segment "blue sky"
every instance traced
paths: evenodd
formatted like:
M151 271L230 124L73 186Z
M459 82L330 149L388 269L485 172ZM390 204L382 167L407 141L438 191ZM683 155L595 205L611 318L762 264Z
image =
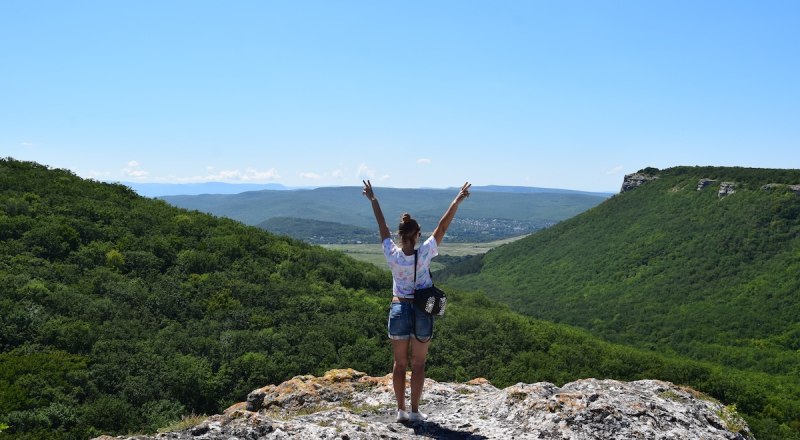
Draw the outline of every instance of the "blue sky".
M6 0L0 3L0 155L38 162L100 180L151 182L276 182L291 186L359 185L362 178L370 178L377 187L452 187L462 183L520 185L600 191L618 191L623 175L648 166L702 165L800 168L800 2L796 1L367 1L68 1Z

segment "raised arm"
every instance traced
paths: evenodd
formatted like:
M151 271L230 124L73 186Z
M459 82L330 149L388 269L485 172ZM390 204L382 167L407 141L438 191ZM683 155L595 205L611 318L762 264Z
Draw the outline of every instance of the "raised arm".
M361 193L370 200L376 220L378 224L381 241L382 242L387 238L391 238L391 233L386 223L378 201L374 194L372 186L369 180L363 181L364 187Z
M469 190L471 186L467 181L462 187L456 197L450 205L438 224L433 233L433 237L435 238L438 246L442 241L449 226L455 215L459 205L462 201L470 195Z

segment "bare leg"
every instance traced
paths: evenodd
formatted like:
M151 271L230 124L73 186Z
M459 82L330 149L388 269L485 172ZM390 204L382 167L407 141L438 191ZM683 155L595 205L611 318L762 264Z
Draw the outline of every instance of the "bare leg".
M411 398L411 412L419 412L419 403L422 393L425 377L425 368L427 353L430 341L424 342L420 342L413 337L411 339L412 357Z
M392 344L394 357L393 376L392 374L394 392L396 397L398 410L399 409L405 410L406 371L408 366L408 356L409 340L392 340ZM413 384L413 375L412 377L412 386Z

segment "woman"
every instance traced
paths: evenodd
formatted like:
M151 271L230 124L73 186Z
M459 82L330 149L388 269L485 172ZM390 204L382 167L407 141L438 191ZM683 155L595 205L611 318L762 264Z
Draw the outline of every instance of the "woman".
M363 180L364 187L362 193L370 200L378 226L385 256L393 274L393 295L388 324L389 337L391 338L394 358L393 375L393 386L397 402L397 422L422 421L427 417L419 411L419 403L425 379L425 365L428 348L432 337L432 317L425 313L414 313L413 299L415 288L429 287L433 284L429 272L429 266L432 258L438 255L438 246L442 241L449 226L455 215L459 205L469 194L470 183L465 183L441 219L430 237L415 250L416 244L421 234L419 224L407 213L403 214L398 233L401 240L400 248L393 242L378 201L374 193L371 183ZM411 412L407 413L405 402L406 372L408 366L409 348L411 349Z

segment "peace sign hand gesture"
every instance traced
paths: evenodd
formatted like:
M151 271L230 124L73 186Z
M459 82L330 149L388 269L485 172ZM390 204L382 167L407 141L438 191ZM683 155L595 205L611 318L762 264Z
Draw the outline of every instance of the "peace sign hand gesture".
M371 184L369 180L363 181L365 180L362 180L364 187L362 190L362 194L368 198L369 200L374 201L375 197L373 189Z
M471 187L471 183L466 182L465 183L461 188L458 195L457 194L455 202L460 202L462 201L470 195L469 188Z

